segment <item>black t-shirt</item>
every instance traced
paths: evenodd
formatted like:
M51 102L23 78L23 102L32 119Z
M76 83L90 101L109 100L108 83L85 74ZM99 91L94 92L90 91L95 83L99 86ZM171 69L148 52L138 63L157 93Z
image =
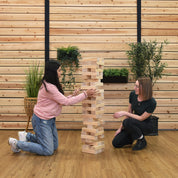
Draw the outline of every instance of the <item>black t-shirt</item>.
M132 91L130 94L129 98L129 102L131 105L133 112L134 113L138 115L142 115L145 111L148 113L153 113L156 107L156 103L157 104L154 98L152 97L151 99L139 102L138 99L138 95L135 94L135 91Z

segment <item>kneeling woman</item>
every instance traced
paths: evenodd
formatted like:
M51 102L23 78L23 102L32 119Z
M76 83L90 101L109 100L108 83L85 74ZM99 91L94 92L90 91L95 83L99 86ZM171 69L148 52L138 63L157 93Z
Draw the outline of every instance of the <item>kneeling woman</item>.
M137 80L135 84L135 90L130 93L129 100L129 105L128 112L124 111L122 111L114 113L113 117L115 118L119 118L123 116L127 116L126 117L123 121L119 129L116 131L115 136L112 142L113 146L117 148L120 148L126 145L132 144L134 140L137 140L136 144L133 146L132 150L140 150L146 147L147 143L144 137L144 135L151 132L152 130L151 118L150 117L154 111L156 107L156 102L154 98L152 96L152 83L150 79L146 77L142 77Z
M37 103L34 108L34 113L32 119L32 123L35 134L24 132L18 132L19 137L19 141L14 138L9 138L9 144L13 152L20 152L21 150L42 155L48 156L53 154L56 149L57 151L58 145L58 134L55 121L57 116L61 113L63 105L72 105L82 101L88 97L94 97L98 92L94 89L89 89L79 94L79 90L76 90L73 95L66 97L59 81L61 74L61 68L60 63L56 60L49 60L45 65L45 71L41 87L38 93Z

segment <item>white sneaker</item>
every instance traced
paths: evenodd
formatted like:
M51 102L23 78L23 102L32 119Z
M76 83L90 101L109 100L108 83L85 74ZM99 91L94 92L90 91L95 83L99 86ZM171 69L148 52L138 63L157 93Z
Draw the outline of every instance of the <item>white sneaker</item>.
M23 141L27 142L27 137L26 139L27 133L26 131L20 131L18 132L19 140L19 141Z
M19 152L21 151L19 150L21 149L17 148L17 139L11 138L9 138L8 143L11 147L11 150L16 153Z

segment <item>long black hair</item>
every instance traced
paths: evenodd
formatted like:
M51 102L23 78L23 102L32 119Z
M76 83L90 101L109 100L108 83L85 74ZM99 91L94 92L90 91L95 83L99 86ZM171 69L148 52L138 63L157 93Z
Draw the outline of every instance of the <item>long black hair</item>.
M50 60L46 62L45 66L45 70L44 75L42 81L43 85L44 84L46 91L48 91L44 81L45 81L54 85L58 88L59 92L62 92L60 93L64 94L64 92L61 85L59 81L59 78L57 72L58 68L61 66L59 62L56 60Z

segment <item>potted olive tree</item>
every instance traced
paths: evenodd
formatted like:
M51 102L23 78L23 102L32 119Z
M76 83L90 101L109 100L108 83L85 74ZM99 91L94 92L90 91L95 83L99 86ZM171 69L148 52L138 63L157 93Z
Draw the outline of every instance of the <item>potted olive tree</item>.
M129 44L130 48L126 53L128 57L128 62L134 77L134 79L137 79L139 77L145 76L150 78L154 87L155 82L159 79L164 75L163 72L166 66L166 63L161 63L162 57L163 45L168 43L166 42L168 41L161 42L160 46L158 43L159 42L154 41L146 42L144 39L143 42L137 43L131 43ZM158 120L159 118L155 116L152 116L153 127L153 131L148 135L158 135Z
M74 73L79 67L79 59L81 59L81 55L79 50L78 47L74 46L68 46L67 48L63 47L59 48L57 48L57 59L59 60L61 64L62 76L62 81L64 89L68 88L69 89L73 89L76 82L75 81Z
M129 44L130 48L126 53L128 57L128 62L134 77L134 79L137 79L138 77L145 76L150 78L152 82L153 86L157 80L160 79L164 75L163 72L166 66L166 63L161 63L162 57L163 45L168 43L166 42L168 41L161 42L160 46L158 43L159 42L153 41L147 42L144 40L143 42L137 43L131 43Z
M104 69L103 72L103 80L102 78L101 82L106 83L127 83L128 81L128 76L129 72L128 69L124 68L120 68L122 69Z
M41 81L43 76L43 69L40 69L40 68L39 64L36 63L29 67L28 71L26 71L26 81L25 86L26 94L27 94L24 98L24 105L25 111L27 115L28 119L26 129L27 132L29 124L31 118L33 114L33 110L35 103L36 105L37 99L38 91L41 85Z

